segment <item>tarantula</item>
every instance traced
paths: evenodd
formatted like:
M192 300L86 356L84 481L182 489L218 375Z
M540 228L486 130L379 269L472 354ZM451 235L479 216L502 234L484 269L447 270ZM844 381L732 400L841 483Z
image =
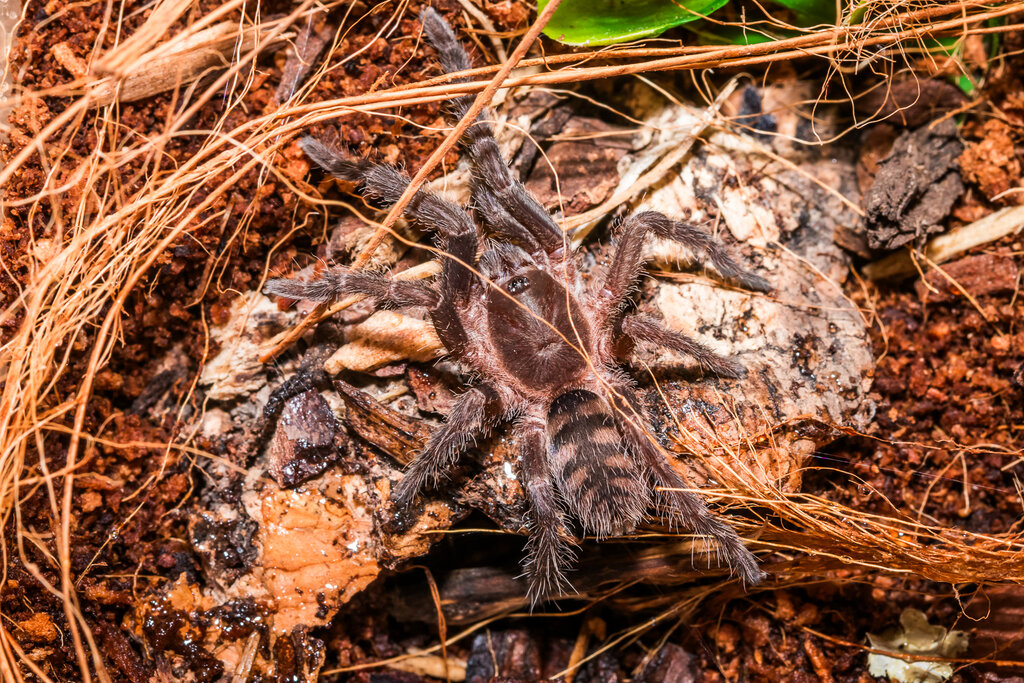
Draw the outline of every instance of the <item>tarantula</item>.
M408 219L437 232L444 259L436 288L421 282L391 280L381 273L330 268L314 281L270 280L263 291L289 299L321 302L361 293L380 307L425 307L447 352L481 379L458 398L449 416L409 466L392 497L400 507L410 504L428 482L436 482L475 438L503 422L513 421L521 450L522 478L530 505L531 535L524 563L533 604L564 586L563 569L572 557L566 513L577 519L585 532L601 538L632 532L651 503L653 486L661 486L660 499L676 521L718 541L720 551L746 584L757 584L764 575L731 526L708 510L699 496L691 492L657 445L631 382L617 364L639 343L659 345L691 356L705 369L726 377L744 374L741 366L647 316L627 313L626 305L642 268L642 247L649 233L683 243L726 278L752 290L769 291L766 280L741 268L710 235L692 225L645 210L621 223L619 245L603 281L591 288L582 283L563 231L511 173L501 155L485 111L466 132L463 144L472 165L472 200L482 231L464 209L426 191L417 192L405 212ZM410 180L393 167L342 156L309 136L300 142L307 155L335 177L358 182L364 195L386 206L397 202ZM437 51L447 73L471 68L469 58L444 19L430 7L420 15L424 32ZM473 97L463 96L451 102L454 116L465 115Z

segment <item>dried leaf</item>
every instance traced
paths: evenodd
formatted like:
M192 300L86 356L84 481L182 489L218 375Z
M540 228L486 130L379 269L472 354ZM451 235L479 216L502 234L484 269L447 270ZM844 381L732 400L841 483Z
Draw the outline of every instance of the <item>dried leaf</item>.
M417 319L397 312L384 310L375 313L362 323L349 328L350 342L339 349L323 366L331 374L337 374L345 370L365 372L402 360L421 362L432 360L444 354L445 350L430 321Z

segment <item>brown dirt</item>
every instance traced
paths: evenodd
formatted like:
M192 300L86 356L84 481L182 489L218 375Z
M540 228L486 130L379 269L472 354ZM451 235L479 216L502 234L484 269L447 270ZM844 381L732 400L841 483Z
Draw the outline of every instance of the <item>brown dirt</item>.
M1024 466L1016 461L1024 448L1024 394L1012 377L1024 364L1024 299L1021 289L1024 247L1019 236L977 250L944 268L949 278L928 275L929 288L908 281L861 289L852 279L848 293L873 316L872 339L877 360L877 418L868 434L846 438L818 456L818 468L804 477L806 490L859 509L987 533L1005 533L1020 524L1019 482ZM123 320L123 342L99 377L84 428L115 443L167 443L175 433L178 405L189 402L192 377L208 353L204 346L206 324L226 321L235 292L251 290L263 275L269 251L310 210L293 192L252 172L210 210L225 210L228 218L191 233L164 253L147 284L131 296ZM672 632L669 645L646 661L667 629L651 631L630 647L609 650L584 667L575 681L648 680L687 680L865 680L864 633L894 624L903 606L923 608L934 622L952 625L975 588L930 584L914 578L850 571L793 589L714 595L693 618ZM72 573L80 578L81 604L115 680L145 681L159 670L137 637L125 630L123 619L152 588L196 577L198 563L182 511L207 482L200 463L176 452L142 446L116 447L98 443L89 447L76 486ZM953 209L953 222L973 220L998 205L1021 202L1020 182L1023 91L1017 87L1000 90L994 102L1002 119L970 119L960 131L968 146L958 160L969 191ZM468 681L499 673L528 679L557 672L566 665L586 619L581 616L494 623L492 630L448 649L452 657L466 660ZM398 622L385 609L413 581L405 574L371 586L324 633L328 669L383 659L437 642L436 621ZM44 590L8 544L6 582L0 598L6 628L54 680L77 680L78 673L60 602ZM50 49L62 43L84 59L97 35L105 5L31 1L12 63L26 89L41 90L72 80ZM356 62L332 71L312 99L362 93L383 83L410 83L435 74L408 40L371 39L385 16L373 13L343 40L338 55L369 45ZM440 108L432 104L402 111L411 120L354 115L328 132L351 148L417 169L439 139L418 129L440 121ZM19 206L6 210L0 230L0 296L7 305L26 276L31 241L55 238L49 206L36 213ZM146 640L192 656L198 680L215 678L217 666L186 647L187 628L205 630L214 618L246 635L259 630L257 613L199 614L206 621L190 625L173 607L160 606L167 619L147 625ZM514 567L522 547L514 538L483 544L480 536L448 542L429 562L439 574L451 567L450 559ZM46 96L27 102L10 117L16 131L0 151L5 159L69 103ZM118 123L125 131L144 135L171 113L172 97L168 93L122 106ZM272 275L312 261L320 234L315 228L288 240L269 262ZM269 108L285 63L284 49L260 71L241 111L261 112ZM53 528L46 495L37 490L22 507L22 527L41 531ZM485 3L498 30L521 31L527 16L521 2ZM42 187L44 170L26 165L2 191L7 200L29 197ZM643 616L599 606L586 615L618 628ZM411 673L343 674L342 681L424 681ZM60 580L38 548L26 543L25 555L51 584ZM97 142L88 125L69 140L74 155L87 156ZM196 143L182 136L165 148L173 163L190 159ZM309 167L294 145L282 160L286 175L302 177ZM83 348L74 349L63 389L69 393L83 373ZM194 128L207 128L218 118L220 102L212 102L197 114ZM56 437L48 446L50 470L62 467L64 444ZM464 23L458 1L434 1L456 24ZM953 680L993 680L976 667L966 667ZM74 211L82 190L72 188L63 200L62 211ZM984 625L1002 638L1013 628L996 620ZM134 30L146 16L127 14L125 30ZM406 18L394 35L413 35L413 20ZM134 187L136 166L121 170L127 187ZM160 363L172 350L179 362L173 372ZM220 443L199 443L201 447L230 458ZM589 621L590 643L596 647L602 630ZM13 317L0 322L9 332L23 321ZM862 152L866 159L883 157L870 144ZM218 3L200 2L196 14L208 13ZM280 654L302 669L302 654ZM413 3L405 16L414 17L421 3ZM3 530L13 540L13 520ZM61 10L61 21L44 21Z

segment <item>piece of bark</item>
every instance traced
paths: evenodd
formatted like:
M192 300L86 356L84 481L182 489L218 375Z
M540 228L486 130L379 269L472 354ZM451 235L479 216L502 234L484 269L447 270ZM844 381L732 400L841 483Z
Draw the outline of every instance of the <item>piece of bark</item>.
M422 422L411 419L385 406L358 389L341 380L336 379L334 383L336 390L346 404L347 410L346 417L348 427L362 438L393 458L403 465L407 465L426 443L431 432Z
M281 331L292 326L299 316L295 309L280 310L275 301L254 292L246 296L237 298L227 313L227 320L211 328L210 339L220 351L203 366L199 379L199 385L205 389L207 398L213 401L227 401L249 396L267 386L267 366L259 361L260 350Z
M967 257L939 267L942 271L932 270L925 275L924 282L918 281L915 285L915 290L924 302L940 302L949 301L961 296L965 293L971 296L980 296L1011 292L1016 288L1020 274L1020 270L1012 257L989 254L980 254Z
M325 656L325 647L323 641L310 635L308 627L302 625L297 625L288 636L278 638L274 646L275 680L283 682L316 681Z
M712 557L702 556L707 550L707 544L700 539L671 540L652 546L635 546L626 554L621 547L610 544L584 544L578 548L579 560L567 576L573 587L551 599L588 600L605 594L610 586L634 583L661 587L682 586L713 573L722 576L729 575L729 568L719 563ZM440 580L441 603L446 622L451 625L468 625L509 611L528 610L530 606L526 594L527 584L516 567L468 566L456 569ZM436 620L433 597L426 587L418 586L391 597L390 613L398 620L432 623ZM665 601L671 601L673 592L665 590Z
M453 625L469 624L524 606L527 584L513 572L499 567L467 567L454 570L446 576L441 586L441 599L446 621ZM401 621L425 621L433 617L433 598L427 591L417 592L406 591L393 596L390 611L395 618Z
M502 631L490 631L477 635L474 639L471 651L466 667L466 683L491 683L496 680L515 681L533 681L540 680L541 670L540 650L536 641L527 629L513 629Z
M100 636L102 649L104 653L132 683L149 683L153 674L152 669L143 664L142 660L132 647L122 630L106 621L100 620L92 623L92 629L95 634Z
M574 114L573 109L564 99L548 91L529 89L512 91L506 99L504 108L510 121L515 121L520 128L529 130L529 136L524 136L518 154L510 156L510 166L520 181L525 183L542 150L540 145L548 141L551 136L557 133Z
M913 241L921 242L924 238L943 229L942 223L963 191L957 160L963 150L954 121L949 119L933 127L929 126L906 132L897 139L888 157L881 162L879 170L867 199L867 230L869 247L890 250Z
M1014 680L1005 676L1020 676L1020 669L987 663L983 660L1024 661L1024 638L1021 631L1021 625L1024 621L1024 587L1017 585L982 586L963 610L969 621L962 622L970 637L968 650L966 654L980 671L994 677L987 680Z
M961 90L948 82L936 79L910 78L893 83L886 80L863 96L856 98L854 102L857 113L876 121L882 120L909 128L916 128L939 118L946 113L963 105L967 98Z
M308 390L288 400L277 420L275 432L270 444L267 460L268 471L281 488L290 488L319 475L337 458L337 449L335 445L336 419L329 405L320 393L314 390Z
M931 239L923 248L924 261L939 264L949 261L975 247L990 243L1007 236L1019 233L1024 227L1024 206L1013 206L995 211L969 224L955 229ZM864 269L865 275L871 279L876 280L913 275L919 272L909 254L904 250L890 255L879 261L867 265Z
M669 324L741 359L751 372L742 380L722 380L693 373L685 359L657 352L645 358L659 382L642 385L641 397L665 443L679 452L695 451L705 458L679 461L698 485L713 479L743 488L796 490L805 458L833 438L840 428L863 429L873 408L866 395L872 361L862 318L837 284L848 271L848 257L831 241L837 223L855 225L858 219L848 204L857 200L853 155L836 148L774 147L799 170L766 157L764 143L719 130L681 162L678 178L669 173L633 208L650 208L715 229L713 218L730 249L778 288L772 296L756 295L722 285L712 276L662 270L660 282L647 278L638 305L649 312L661 311ZM391 525L397 514L389 498L402 470L431 435L424 422L383 406L343 381L324 397L346 415L344 422L359 453L293 489L283 490L267 476L268 456L254 458L242 482L230 491L240 503L209 497L196 508L250 518L256 526L252 544L259 556L226 587L217 591L217 600L244 597L266 603L272 639L290 633L294 625L326 625L340 607L391 568L424 553L440 535L423 533L448 528L471 508L482 511L508 532L525 533L527 504L520 480L518 444L504 425L459 461L464 466L442 493L428 492L402 516L403 525ZM707 563L700 544L658 544L653 552L622 553L619 545L587 543L580 548L584 570L570 577L582 595L593 595L624 579L655 585L680 584L726 568ZM218 419L219 430L232 430L228 436L204 435L232 450L243 436L236 424L266 402L265 373L248 373L248 364L223 355L205 385L236 421ZM649 169L679 144L686 122L703 121L701 109L665 105L661 100L641 117L649 121L645 149L623 155L616 166L624 182L635 163ZM512 604L526 605L522 586L505 580L485 601L469 602L450 623ZM610 251L604 240L587 243L580 260L587 279L600 278L599 266ZM692 256L661 243L648 250L657 268L673 267ZM233 317L218 333L227 345L252 335L251 325ZM468 175L463 163L444 179L455 197L466 199ZM800 121L778 116L779 132L799 130ZM284 376L297 370L294 356L280 357ZM763 94L777 111L782 92Z
M702 464L684 459L695 484L711 479L742 487L765 484L797 491L805 458L834 437L833 427L864 429L874 408L867 396L873 362L862 317L841 288L850 259L832 240L837 225L859 226L860 220L851 206L858 196L853 151L840 147L802 147L783 140L772 142L773 152L791 162L788 166L765 157L763 145L748 136L715 130L706 144L685 161L680 173L634 202L633 210L654 209L719 233L732 253L767 279L775 289L770 295L753 294L722 283L712 272L702 276L693 266L693 254L676 243L653 239L646 251L660 283L647 282L639 309L659 313L668 325L743 363L748 375L740 380L719 379L696 372L691 360L656 349L643 350L639 356L659 382L644 393L657 433L671 433L667 441L674 451L701 453ZM797 133L803 119L794 113L805 93L803 89L764 89L765 108L778 113L778 131ZM693 117L693 112L665 105L644 117L655 130ZM820 111L817 133L828 136L829 112ZM767 443L750 442L751 435L770 435ZM685 266L696 274L674 274Z
M326 21L326 13L318 13L315 19L311 16L306 20L307 24L299 33L294 43L294 48L290 53L283 68L281 80L275 92L275 101L280 104L291 98L310 72L321 54L334 37L336 27Z
M560 139L552 143L544 155L536 164L525 185L547 210L570 216L581 213L595 206L607 198L619 183L618 162L635 147L631 129L612 126L597 119L582 117L570 118L557 133Z
M696 663L693 657L681 647L673 643L666 643L647 664L639 676L632 680L636 683L693 683L698 680Z

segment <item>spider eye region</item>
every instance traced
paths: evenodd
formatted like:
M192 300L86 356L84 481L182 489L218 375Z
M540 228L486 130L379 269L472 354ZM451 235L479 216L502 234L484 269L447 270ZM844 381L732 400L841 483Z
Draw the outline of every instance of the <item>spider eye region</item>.
M526 290L530 287L530 283L529 278L522 276L512 278L506 285L506 289L511 295L516 295Z

